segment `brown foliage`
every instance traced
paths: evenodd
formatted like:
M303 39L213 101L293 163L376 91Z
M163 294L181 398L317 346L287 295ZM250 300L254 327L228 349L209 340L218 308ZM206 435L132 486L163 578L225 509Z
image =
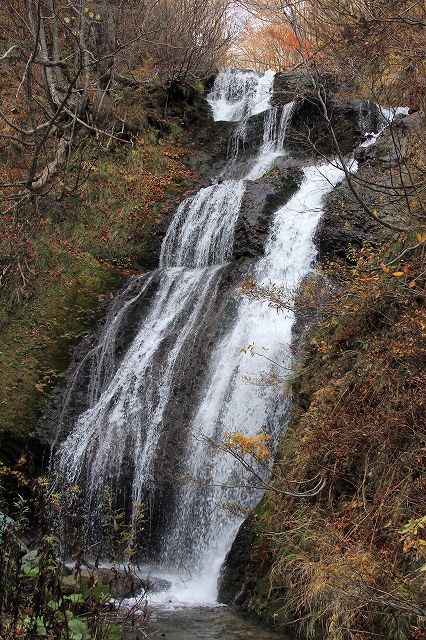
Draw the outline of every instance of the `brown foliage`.
M319 474L327 479L326 488L315 499L300 501L269 491L270 512L263 524L268 532L261 539L268 540L273 557L270 570L270 592L296 626L309 635L323 634L333 638L361 638L373 631L383 637L408 638L417 633L424 622L426 587L422 566L425 556L420 552L425 536L421 523L426 511L426 431L425 414L426 362L425 249L424 245L394 273L377 269L378 256L362 259L363 272L349 277L346 284L334 301L335 314L316 331L303 366L292 382L298 400L289 433L284 440L281 458L274 469L274 483L278 488ZM364 276L368 265L371 276Z
M241 4L249 9L263 25L256 30L259 35L257 42L251 35L252 27L248 27L248 38L251 44L246 64L251 56L255 64L259 64L259 57L265 49L262 35L268 32L268 24L274 27L269 33L274 42L275 57L265 56L263 67L271 65L278 70L287 68L291 62L298 66L306 64L322 71L333 72L345 77L356 79L366 94L382 101L425 108L425 85L424 30L426 23L426 10L421 0L393 2L389 0L242 0ZM296 47L288 37L286 46L282 47L280 30L291 30L298 43ZM288 58L292 51L294 57ZM243 33L242 42L246 41Z

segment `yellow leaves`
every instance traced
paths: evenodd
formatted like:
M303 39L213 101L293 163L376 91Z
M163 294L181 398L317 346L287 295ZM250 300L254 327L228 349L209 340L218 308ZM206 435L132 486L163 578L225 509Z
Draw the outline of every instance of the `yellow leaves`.
M417 239L420 244L421 242L421 244L426 242L426 233L416 233L416 239Z
M101 15L97 11L96 15L95 12L88 7L87 6L84 8L84 12L88 15L89 18L93 20L94 18L96 21L100 21L101 19Z
M312 589L315 591L319 591L327 584L325 580L320 580L320 581L313 584Z
M426 559L426 540L419 536L423 536L426 532L426 515L419 518L413 518L400 530L401 538L403 542L403 551L406 553L413 551L418 559Z
M410 274L409 273L409 269L408 265L404 265L403 267L396 271L392 272L393 277L399 277ZM383 262L380 262L380 267L384 273L391 273L391 269Z
M241 347L240 349L240 353L249 354L252 356L256 355L255 354L254 351L255 345L254 343L250 343L247 347Z
M243 458L247 455L249 455L257 460L262 460L273 455L267 444L271 436L263 432L250 436L245 435L239 432L225 432L223 435L223 448L228 451L234 454L239 458Z
M0 462L0 476L6 476L4 477L14 478L20 485L24 486L28 485L28 480L21 471L11 468L1 461Z

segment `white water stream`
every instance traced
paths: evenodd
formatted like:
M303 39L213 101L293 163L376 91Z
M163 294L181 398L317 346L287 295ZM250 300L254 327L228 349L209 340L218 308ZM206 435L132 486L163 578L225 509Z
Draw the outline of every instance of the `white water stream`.
M194 344L202 339L203 323L219 302L220 286L232 256L235 229L248 180L256 180L270 170L276 158L285 154L285 132L293 107L291 103L280 109L269 108L274 74L236 71L221 71L208 98L215 120L239 121L238 131L250 136L250 116L263 112L263 142L241 180L227 180L200 190L178 206L162 246L159 270L135 281L112 308L98 343L84 361L91 362L86 409L73 420L68 434L58 446L54 461L57 484L81 484L88 511L97 519L104 489L126 481L128 502L151 500L158 488L159 460L174 424L169 410L185 386L180 370L193 356ZM172 589L152 597L161 604L214 604L220 567L242 520L220 506L231 501L248 508L255 506L262 493L246 478L237 462L224 454L213 454L204 437L218 439L223 431L240 431L249 436L266 430L276 443L286 424L284 401L271 386L256 383L264 371L281 375L292 367L289 352L294 313L277 314L264 302L254 301L235 293L236 312L211 348L206 370L199 381L188 420L170 446L179 446L179 474L193 480L173 486L173 500L166 505L167 525L161 535L159 554L161 568L145 569L172 581ZM275 212L264 254L254 268L254 276L261 285L284 285L291 294L311 268L316 255L312 239L321 214L322 198L343 178L343 171L330 165L305 168L300 188L287 203ZM150 292L143 315L134 327L134 336L118 362L115 352L123 321L146 294ZM77 378L73 380L64 403L71 406ZM249 343L255 343L254 356L240 351ZM238 162L238 143L229 162Z

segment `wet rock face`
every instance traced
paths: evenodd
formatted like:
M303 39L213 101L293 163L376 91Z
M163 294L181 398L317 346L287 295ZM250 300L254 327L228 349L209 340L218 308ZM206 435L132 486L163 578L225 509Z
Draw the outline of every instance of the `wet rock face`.
M312 77L303 70L289 72L276 73L273 90L273 105L278 107L291 101L296 101L295 110L287 134L287 145L295 157L314 157L320 154L328 155L335 153L330 127L324 113L324 109L317 92L320 86L322 95L326 96L325 103L328 117L343 153L349 153L359 142L362 134L377 130L379 115L378 107L370 101L355 99L349 100L336 97L339 90L347 89L351 82L346 79L339 78L330 74L325 74L320 78Z
M240 605L242 597L245 592L247 578L249 573L248 568L248 560L254 555L253 551L256 541L255 520L252 514L241 525L231 549L228 553L222 566L218 586L218 601L225 604Z
M238 285L248 274L252 261L246 259L243 263L229 264L221 270L197 331L192 334L192 350L182 349L177 360L172 392L164 412L157 451L158 455L153 463L153 474L157 480L154 488L142 498L142 502L148 506L147 518L150 524L142 535L141 545L147 552L146 560L155 559L158 553L162 537L170 525L170 512L177 492L181 487L182 460L191 437L187 430L194 406L203 390L202 385L209 363L212 349L222 338L237 312L236 302ZM89 407L88 390L94 360L90 349L99 342L103 326L110 325L118 310L136 296L141 287L144 276L133 279L111 305L104 324L80 346L72 369L69 375L68 384L72 381L73 402L66 406L62 401L64 395L58 390L57 404L52 409L48 420L52 425L51 441L55 441L59 422L61 427L61 439L70 432L77 417ZM111 366L106 373L105 382L113 377L140 328L150 307L150 302L157 292L161 272L155 272L148 287L127 309L117 325L117 331L114 335ZM125 507L134 472L134 464L130 456L125 458L120 471L114 479L116 490L117 506ZM151 373L154 378L160 378L170 344L164 340L153 364ZM186 320L184 315L175 328L176 333L181 331ZM82 487L86 481L83 476L80 481ZM171 425L166 429L162 429L162 425Z
M300 183L302 176L300 169L287 168L280 171L276 171L265 178L248 184L243 199L240 216L236 225L233 256L237 260L244 258L256 258L263 255L273 215L278 208L284 205L297 189Z
M274 107L296 99L298 97L303 95L315 93L315 85L320 86L323 92L329 96L333 96L338 92L342 92L350 90L354 88L354 84L353 79L349 77L339 76L329 73L325 73L320 77L316 74L311 74L303 69L297 69L293 71L285 71L275 74L272 103Z
M332 193L327 199L325 210L317 229L314 240L318 250L318 257L320 261L338 258L345 260L348 258L348 251L351 247L360 248L366 244L376 246L390 236L391 232L377 224L361 209L359 203L354 197L347 184L343 183L337 192ZM360 189L365 193L366 189Z
M351 152L359 143L364 133L377 130L378 126L379 113L376 105L366 100L352 100L332 99L326 100L326 111L331 124L327 122L320 100L315 95L305 95L297 103L287 133L286 144L293 157L315 158L319 155L334 155L336 151L332 136L330 125L333 130L342 153L345 154Z
M381 218L388 222L398 224L400 204L403 194L393 187L398 184L398 159L395 153L395 144L403 155L408 139L407 135L412 135L419 123L417 113L408 116L397 118L392 125L392 131L385 130L373 146L356 148L354 156L359 162L358 170L352 180L357 193L370 210L379 212ZM320 261L337 258L346 259L350 247L359 248L366 244L376 246L386 241L392 236L393 232L375 221L364 209L345 179L327 198L324 213L319 224L314 240L318 249ZM387 194L385 201L382 194Z
M274 78L273 95L273 106L278 106L284 104L293 100L297 97L306 94L312 93L314 89L313 80L303 69L294 71L277 73ZM342 83L342 80L331 74L327 74L321 77L321 83L327 93L331 93L337 91Z

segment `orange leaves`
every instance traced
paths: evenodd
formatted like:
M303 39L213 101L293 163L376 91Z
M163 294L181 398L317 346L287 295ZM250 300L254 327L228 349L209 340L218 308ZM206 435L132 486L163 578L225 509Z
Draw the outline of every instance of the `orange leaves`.
M263 69L270 68L277 70L283 70L294 65L301 60L300 55L301 49L306 54L307 42L300 42L292 28L288 25L284 23L274 23L259 27L248 26L241 37L239 43L238 63L245 64L251 67L258 67Z
M244 458L248 455L259 461L269 457L273 454L267 445L267 444L270 439L270 435L260 432L259 434L251 436L247 436L239 432L225 432L223 435L223 449L232 453L240 458Z
M265 36L270 37L274 42L274 40L282 46L286 50L290 51L299 50L300 44L293 30L288 26L284 24L275 24L265 28Z
M403 542L403 549L404 553L414 552L415 555L418 560L426 560L426 514L419 518L412 518L400 529L401 539ZM426 571L426 563L421 567L421 571Z

